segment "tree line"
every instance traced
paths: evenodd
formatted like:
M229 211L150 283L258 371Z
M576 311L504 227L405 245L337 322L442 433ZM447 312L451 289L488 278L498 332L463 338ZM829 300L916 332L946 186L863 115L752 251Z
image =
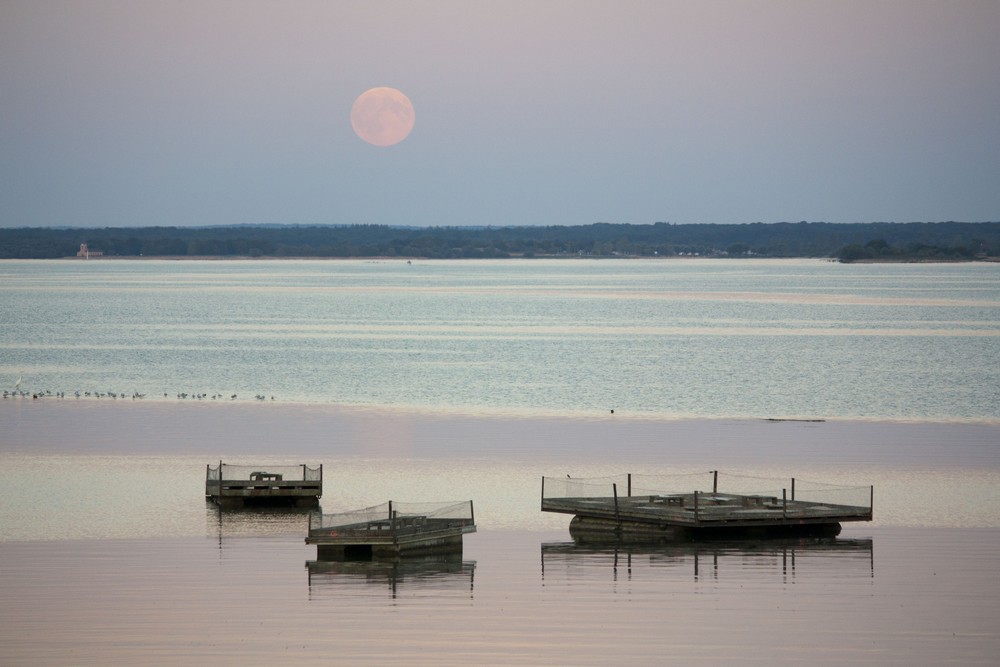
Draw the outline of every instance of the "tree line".
M366 257L461 258L556 257L562 256L617 257L723 256L732 257L831 257L842 261L923 259L927 260L970 259L1000 256L1000 222L884 223L822 223L674 224L661 222L644 225L605 223L571 226L449 227L400 227L385 225L290 225L202 227L0 228L0 259L73 257L83 243L109 257L302 257L335 258Z

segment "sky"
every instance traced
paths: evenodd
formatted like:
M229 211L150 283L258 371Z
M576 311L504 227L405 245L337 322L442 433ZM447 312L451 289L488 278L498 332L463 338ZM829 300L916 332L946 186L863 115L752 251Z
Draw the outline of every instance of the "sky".
M1000 7L996 0L664 0L640 1L404 0L0 0L0 227L274 224L543 225L682 223L988 221L1000 220ZM412 100L417 121L407 140L390 147L370 146L353 133L349 114L356 96L375 86L396 87Z

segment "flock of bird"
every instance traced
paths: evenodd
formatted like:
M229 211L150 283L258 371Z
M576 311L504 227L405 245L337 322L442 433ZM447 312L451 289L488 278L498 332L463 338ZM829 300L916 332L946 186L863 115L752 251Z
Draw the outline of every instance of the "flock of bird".
M67 398L66 392L46 390L42 391L28 391L21 388L21 381L20 377L12 389L5 389L2 393L2 399L17 398L29 398L35 400L45 398ZM131 393L108 391L75 391L70 396L74 398L90 398L120 400L130 399L135 400L144 398L148 395L136 391ZM236 401L239 395L235 393L227 395L220 393L209 394L205 393L192 393L183 392L175 394L178 400L229 400ZM262 394L255 394L254 399L258 401L265 401L269 398ZM162 398L167 399L170 395L165 392ZM275 400L275 396L270 396L271 401Z

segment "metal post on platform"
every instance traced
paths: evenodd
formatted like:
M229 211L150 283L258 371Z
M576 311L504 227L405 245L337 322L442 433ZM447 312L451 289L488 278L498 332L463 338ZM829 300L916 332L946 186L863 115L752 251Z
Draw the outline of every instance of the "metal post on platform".
M870 485L870 495L869 512L869 516L873 516L874 489L874 485Z
M474 508L473 501L470 499L469 503L470 507L470 513L471 525L475 526L474 513Z
M614 503L615 515L616 521L620 521L619 508L618 504L617 485L616 483L613 483L613 491Z
M388 516L390 527L390 533L395 533L395 520L393 511L392 506L392 502L391 499L388 503Z
M631 473L627 473L628 498L632 496L632 477Z
M694 517L696 524L699 519L699 505L698 501L699 493L696 489L694 492Z
M787 504L787 490L783 488L782 491L782 512L783 518L786 518Z
M718 480L718 470L714 470L713 473L713 494L717 494Z
M791 499L794 503L796 497L795 490L795 477L791 478Z

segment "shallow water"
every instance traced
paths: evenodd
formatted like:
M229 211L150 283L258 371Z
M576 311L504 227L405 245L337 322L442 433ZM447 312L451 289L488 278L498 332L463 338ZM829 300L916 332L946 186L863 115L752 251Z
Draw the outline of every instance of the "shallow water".
M851 266L814 262L569 262L514 263L214 262L0 262L0 377L22 378L21 389L67 391L66 397L20 395L0 400L0 664L219 663L516 664L720 663L775 664L995 664L1000 589L994 581L1000 550L1000 374L1000 277L995 266ZM778 495L792 480L874 488L874 522L848 525L834 542L596 548L571 543L567 516L539 512L541 476L600 477L625 473L708 484L715 469L722 484L759 485ZM474 500L479 533L468 535L459 561L305 567L316 551L304 544L307 513L266 511L220 512L204 500L205 468L219 462L256 465L323 464L327 513L398 501ZM767 421L792 415L824 421Z
M1000 533L993 530L862 528L848 531L832 543L811 542L687 547L577 547L561 532L488 531L466 536L465 552L457 562L419 562L398 566L347 564L311 571L305 565L315 554L296 537L234 537L0 543L0 657L4 664L178 664L205 660L259 665L285 659L308 664L660 664L664 663L819 664L994 664L1000 645L994 622L1000 612L994 574L1000 563Z
M631 664L693 663L801 664L805 654L812 664L994 664L1000 643L994 627L1000 604L994 573L1000 564L998 427L989 425L847 422L694 421L510 419L275 405L63 404L45 401L0 405L8 428L0 452L0 664L178 664L204 660L263 664L286 658L309 664ZM783 483L783 478L876 487L874 523L848 524L836 540L638 547L576 546L569 537L569 516L538 512L541 475L603 476L629 471L646 476L692 475L710 485L710 470L722 468L722 483ZM203 499L205 466L222 458L231 463L324 463L325 511L352 509L383 502L474 498L479 532L467 536L460 560L306 567L316 550L304 544L307 513L274 511L221 512Z
M655 477L699 473L691 483L710 490L712 470L720 470L721 489L766 491L777 497L796 480L874 489L875 523L881 526L1000 527L1000 425L843 422L803 423L754 420L669 421L605 418L599 420L436 416L418 412L279 405L197 405L64 403L40 401L0 404L5 430L0 440L0 540L77 539L198 536L212 533L215 514L204 502L206 466L223 460L231 464L324 466L324 512L339 512L387 502L429 502L473 499L481 530L548 530L566 525L563 517L538 511L542 476L585 478L630 473ZM267 516L245 515L246 520L268 522Z

